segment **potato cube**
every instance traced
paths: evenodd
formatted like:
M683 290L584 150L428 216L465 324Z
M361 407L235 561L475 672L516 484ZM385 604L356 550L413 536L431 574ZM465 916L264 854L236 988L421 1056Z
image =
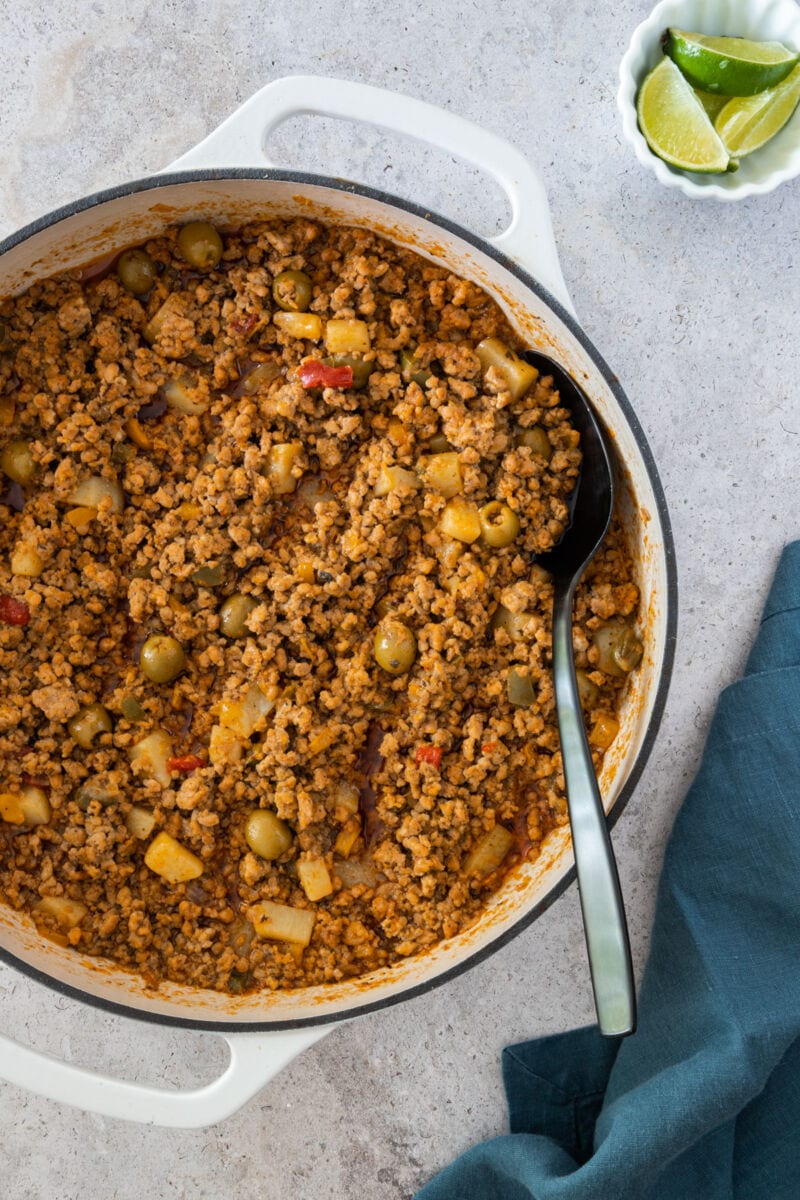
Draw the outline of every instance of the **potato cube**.
M302 446L300 442L278 443L271 447L268 453L264 471L266 477L272 485L272 490L275 495L289 494L295 490L299 479L299 473L293 473L296 461L302 452Z
M478 509L472 504L457 497L449 500L442 513L440 521L440 529L444 535L465 543L469 544L477 540L481 533L481 524Z
M477 874L483 876L488 875L499 867L513 846L514 838L510 831L500 825L496 825L492 830L482 836L468 856L464 865L464 871L466 875Z
M34 906L34 911L53 918L60 927L66 932L79 925L88 912L88 908L84 904L66 897L57 897L47 896L39 900Z
M461 472L459 456L457 452L448 452L428 456L420 459L417 467L419 475L425 485L437 491L448 500L461 491L463 483Z
M149 837L155 826L155 815L152 810L142 806L133 806L126 819L126 826L130 834L137 839L144 840Z
M328 321L325 330L325 346L331 354L354 354L365 353L370 350L371 344L368 326L363 320L353 319L334 319Z
M333 890L333 884L327 866L323 860L305 860L297 862L297 872L299 881L309 900L317 901L331 894Z
M241 760L243 749L243 739L231 729L220 725L214 725L211 730L209 744L209 760L212 765L234 765Z
M194 879L202 875L204 869L202 861L189 850L170 835L162 831L151 842L145 854L144 861L148 868L171 883L183 882Z
M173 755L171 742L168 734L162 729L147 736L129 749L129 758L132 765L138 766L144 776L154 779L164 787L168 787L171 781L171 775L166 763Z
M10 569L12 575L21 577L36 578L41 575L44 567L44 560L36 548L32 545L23 543L17 545L12 552L10 558Z
M26 786L22 788L20 799L20 806L25 826L34 826L48 823L52 815L51 805L46 794L41 788L33 786Z
M285 942L301 947L307 946L310 942L315 922L315 914L311 911L266 901L251 907L248 914L259 937Z
M273 314L273 322L279 329L291 337L319 341L322 336L323 329L321 319L317 314L302 312L281 311Z

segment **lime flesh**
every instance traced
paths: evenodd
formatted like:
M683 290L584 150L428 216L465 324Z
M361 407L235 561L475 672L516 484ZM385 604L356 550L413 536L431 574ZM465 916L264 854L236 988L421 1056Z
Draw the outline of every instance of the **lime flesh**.
M800 99L800 67L798 65L782 83L757 95L733 98L726 103L716 118L715 129L731 154L739 158L749 155L760 148L784 127L794 113Z
M666 57L646 77L640 88L637 100L637 111L640 128L652 151L670 165L683 170L706 173L721 173L727 170L730 157L695 92L671 59Z
M778 42L758 42L739 38L706 36L672 28L667 31L666 51L694 87L713 93L731 96L747 96L757 94L780 83L800 60L800 54Z

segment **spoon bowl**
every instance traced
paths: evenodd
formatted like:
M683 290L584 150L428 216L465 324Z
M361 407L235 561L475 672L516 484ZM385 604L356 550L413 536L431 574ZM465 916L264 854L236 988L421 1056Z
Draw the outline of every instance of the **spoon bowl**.
M577 685L572 638L572 615L575 587L608 532L614 505L614 484L607 439L583 391L561 366L544 354L528 351L522 356L544 376L551 377L579 435L582 454L580 477L570 499L570 522L564 535L554 548L536 559L552 575L554 587L552 639L553 674L570 824L586 941L599 1028L606 1037L633 1033L636 1022L635 995L628 932L615 860L588 742Z

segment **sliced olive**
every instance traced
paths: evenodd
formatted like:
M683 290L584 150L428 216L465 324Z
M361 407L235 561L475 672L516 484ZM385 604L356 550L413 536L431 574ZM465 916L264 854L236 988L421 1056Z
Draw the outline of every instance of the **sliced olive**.
M134 249L123 252L117 264L117 274L124 287L134 295L144 295L150 291L157 278L157 270L155 262L145 250L139 249Z
M545 430L540 426L535 426L523 431L517 438L517 445L530 448L536 455L549 461L553 453L553 447Z
M392 675L400 675L409 671L415 659L417 650L416 638L412 630L402 622L393 618L386 618L377 625L374 637L374 657L379 666Z
M97 802L104 807L112 805L119 801L120 795L117 787L107 783L101 774L85 782L75 795L75 800L80 810L86 812L92 802Z
M196 221L188 224L181 229L178 236L178 247L182 256L189 265L199 269L210 269L216 266L222 257L224 247L221 237L212 224L202 221Z
M593 636L593 643L598 652L597 666L599 670L618 678L622 678L636 667L642 659L643 645L631 626L621 621L611 621L596 631Z
M192 581L199 586L210 588L214 588L219 586L224 582L225 576L225 568L220 564L213 566L204 566L197 569L191 576Z
M482 507L479 512L481 535L484 543L494 548L502 548L513 542L520 532L520 523L516 514L509 506L498 501L492 501Z
M305 272L298 270L286 270L279 273L273 281L272 292L275 303L282 309L289 312L305 312L309 307L312 295L312 282L310 278Z
M153 635L144 642L140 654L140 665L144 674L155 683L169 683L181 673L186 664L186 657L182 646L174 637L166 635Z
M247 622L249 616L258 605L258 601L251 596L236 593L224 601L220 611L220 629L225 636L234 639L242 638L248 634Z
M95 737L102 733L110 733L112 729L112 721L108 712L100 703L94 703L80 709L78 713L70 719L67 726L71 737L84 749L90 749Z
M406 382L416 382L420 387L424 387L428 380L433 376L433 372L428 368L416 363L414 350L407 348L401 351L400 358L401 373Z
M365 387L375 366L375 362L367 361L357 355L349 354L336 354L324 358L324 364L333 367L350 367L353 374L352 390L361 390Z

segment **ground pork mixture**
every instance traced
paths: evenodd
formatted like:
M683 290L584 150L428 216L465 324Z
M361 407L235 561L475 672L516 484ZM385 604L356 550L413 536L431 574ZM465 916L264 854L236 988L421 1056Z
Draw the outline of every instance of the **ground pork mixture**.
M535 559L562 535L580 465L579 440L552 384L513 354L518 341L497 305L477 286L367 231L300 220L262 222L228 232L193 222L111 262L52 278L0 308L0 895L31 916L45 936L137 971L154 987L165 979L237 993L327 983L386 967L466 928L515 864L535 857L548 830L567 821L550 666L551 583ZM597 767L615 735L619 695L642 650L634 630L639 592L617 520L576 596L574 636L580 684Z

